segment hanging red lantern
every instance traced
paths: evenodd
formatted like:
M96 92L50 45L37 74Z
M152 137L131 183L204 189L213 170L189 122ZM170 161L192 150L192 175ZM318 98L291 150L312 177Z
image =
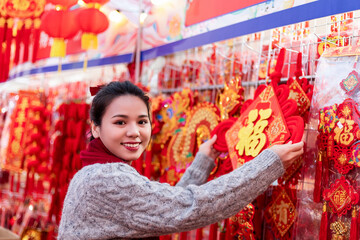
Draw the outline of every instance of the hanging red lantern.
M97 49L98 45L97 37L96 35L104 31L108 28L109 24L109 22L107 16L96 8L87 8L89 9L84 9L79 12L78 16L78 20L80 27L80 28L83 32L81 43L83 49Z
M73 11L66 11L62 10L58 11L54 10L50 10L43 15L41 22L41 29L49 35L49 36L54 38L54 42L51 48L50 57L65 57L66 53L66 46L64 40L71 38L75 36L79 30L79 26L76 17L76 13Z

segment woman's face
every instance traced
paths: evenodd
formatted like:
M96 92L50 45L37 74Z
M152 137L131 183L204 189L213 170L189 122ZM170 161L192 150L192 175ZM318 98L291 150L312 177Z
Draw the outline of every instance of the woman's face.
M151 126L146 105L140 98L132 95L126 95L124 96L120 96L114 99L107 108L102 119L101 126L96 126L92 123L92 133L95 138L101 137L100 138L108 150L118 157L125 161L130 162L138 159L146 148L150 140L151 134Z

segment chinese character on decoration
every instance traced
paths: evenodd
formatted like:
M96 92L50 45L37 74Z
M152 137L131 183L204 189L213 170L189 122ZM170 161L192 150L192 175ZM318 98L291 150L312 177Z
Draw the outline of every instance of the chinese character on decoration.
M239 155L243 155L245 153L246 156L250 156L254 157L258 155L265 145L267 139L265 134L264 130L268 125L268 120L271 115L272 111L271 109L260 109L260 112L258 109L254 109L249 112L248 119L248 125L240 129L239 134L238 132L239 141L235 148L238 150ZM260 117L258 120L258 115Z

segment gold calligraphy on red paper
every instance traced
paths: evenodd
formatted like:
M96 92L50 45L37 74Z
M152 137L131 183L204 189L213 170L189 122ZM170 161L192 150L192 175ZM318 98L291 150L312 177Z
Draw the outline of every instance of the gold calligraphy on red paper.
M43 13L46 2L45 0L3 0L1 1L0 2L0 12L2 16L5 16L15 18L29 18L38 17Z
M268 125L268 119L270 118L272 111L271 109L265 109L257 110L259 109L254 109L249 112L248 117L248 124L239 130L238 136L239 140L235 148L238 150L239 155L243 155L250 156L254 157L258 155L265 145L267 140L265 135L264 130ZM258 119L259 115L261 117Z

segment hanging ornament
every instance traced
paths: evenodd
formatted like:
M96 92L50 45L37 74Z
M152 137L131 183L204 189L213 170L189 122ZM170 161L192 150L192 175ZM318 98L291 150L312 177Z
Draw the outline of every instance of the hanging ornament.
M81 9L78 15L78 20L81 31L82 29L81 47L86 50L91 49L97 49L98 45L97 34L104 32L109 26L109 21L106 15L99 10L102 4L105 4L109 0L86 0L83 2L87 3L87 9Z
M281 190L275 191L279 193L273 193L273 200L267 207L265 211L266 220L270 225L275 226L276 231L274 231L278 238L285 239L289 239L288 237L284 237L292 226L294 224L297 214L296 208L292 200L284 188L280 187Z
M65 57L66 53L66 48L65 39L69 39L75 36L79 30L79 24L77 20L77 10L70 11L66 9L78 2L75 0L50 0L48 1L56 5L55 10L48 11L42 16L41 21L41 29L51 37L52 37L54 41L51 47L50 56L53 57Z
M226 134L226 140L229 147L229 153L233 163L234 169L248 161L249 161L259 154L262 150L268 146L285 142L290 137L290 133L288 129L273 87L269 84L259 95L233 125Z
M352 95L357 92L358 92L360 84L360 77L357 71L356 72L356 68L358 57L357 55L353 66L353 70L349 73L347 77L340 82L340 86L346 93L347 94L351 96Z
M341 178L337 180L332 184L331 183L330 189L326 189L323 194L324 196L324 200L328 201L329 205L333 212L337 214L339 216L346 214L348 210L350 210L352 206L357 204L359 200L359 195L355 190L348 180L347 181L343 175Z
M174 136L170 142L168 150L168 159L170 159L170 162L180 167L185 167L187 164L192 162L197 151L199 146L204 142L209 139L211 135L211 131L216 127L219 121L219 111L213 104L209 103L201 103L186 113L187 117L185 125L179 133Z

